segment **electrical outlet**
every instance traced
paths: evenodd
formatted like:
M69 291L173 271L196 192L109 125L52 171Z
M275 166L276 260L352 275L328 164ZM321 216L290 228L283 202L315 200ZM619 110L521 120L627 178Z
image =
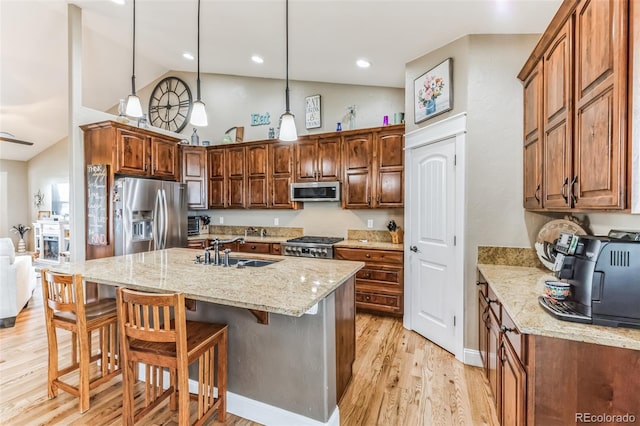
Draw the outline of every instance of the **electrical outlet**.
M373 219L368 219L367 222L367 228L372 229L373 227Z
M224 224L224 217L220 216L219 219L219 223L220 225Z
M274 226L279 226L279 219L280 218L276 217L274 219Z

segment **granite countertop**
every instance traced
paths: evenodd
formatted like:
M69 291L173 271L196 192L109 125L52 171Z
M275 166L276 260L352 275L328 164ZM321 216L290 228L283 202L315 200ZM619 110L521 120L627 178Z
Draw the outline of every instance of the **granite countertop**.
M267 236L262 237L258 236L249 236L245 237L242 235L218 234L201 234L196 236L189 236L188 239L190 241L196 240L213 239L217 238L221 240L230 240L234 238L241 237L245 238L245 242L253 242L276 243L280 243L284 242L294 237Z
M299 317L332 292L364 266L363 262L264 255L245 253L231 253L231 257L275 260L275 263L262 267L249 267L241 268L194 264L195 255L201 253L198 249L173 248L163 250L90 260L81 262L50 266L51 270L63 273L80 273L88 281L149 291L164 292L184 292L186 297L208 302Z
M478 268L502 304L503 308L511 318L521 333L551 337L631 349L640 350L640 330L635 329L608 327L577 323L559 320L553 317L539 306L538 297L543 294L545 280L555 280L554 276L548 271L530 267L479 264Z
M389 242L370 241L364 242L360 240L354 240L350 239L348 240L344 240L335 244L334 247L354 248L365 249L387 250L398 251L404 251L404 244L396 244Z

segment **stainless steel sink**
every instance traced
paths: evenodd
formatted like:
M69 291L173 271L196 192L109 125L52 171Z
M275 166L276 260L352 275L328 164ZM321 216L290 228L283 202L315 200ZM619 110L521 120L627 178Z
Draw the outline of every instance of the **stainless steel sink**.
M274 263L277 261L265 260L256 259L234 258L229 258L229 266L233 266L237 265L237 267L261 267L269 265Z

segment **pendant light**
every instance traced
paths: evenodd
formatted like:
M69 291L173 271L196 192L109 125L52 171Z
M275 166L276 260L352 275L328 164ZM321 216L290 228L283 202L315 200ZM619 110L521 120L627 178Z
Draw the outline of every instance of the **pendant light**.
M190 124L197 126L208 126L208 121L205 109L205 104L201 101L200 78L200 4L202 3L198 0L197 21L197 98L193 105L193 108L191 113Z
M286 109L280 118L280 126L279 139L288 142L297 140L297 131L295 125L295 116L290 112L289 91L288 71L289 65L289 27L289 0L286 0L286 21L285 25L286 31L286 88L285 92L286 102Z
M135 0L133 0L133 67L131 80L132 86L132 91L127 100L126 111L126 115L137 118L142 117L143 113L141 103L139 98L136 94L135 83L135 23L136 16L135 7Z

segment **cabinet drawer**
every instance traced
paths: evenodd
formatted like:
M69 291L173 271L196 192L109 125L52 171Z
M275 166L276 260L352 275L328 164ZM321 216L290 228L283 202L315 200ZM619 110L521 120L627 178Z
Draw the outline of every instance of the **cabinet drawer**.
M226 249L230 249L233 253L234 252L240 251L238 249L238 245L237 241L232 243L222 244L219 245L219 251L221 252ZM214 240L208 240L207 244L207 248L214 244L213 243Z
M278 243L272 243L270 249L270 253L276 255L281 255L281 245Z
M357 291L355 298L357 307L365 309L369 309L379 311L384 311L392 313L399 313L401 310L401 296L394 294L379 294L367 292Z
M188 240L187 245L188 248L195 248L204 249L206 244L206 240L202 239L200 240Z
M356 277L357 281L381 281L389 284L393 286L400 286L402 273L402 268L384 268L370 267L366 267L357 272Z
M502 325L501 330L503 334L503 338L506 338L519 358L521 363L525 366L525 351L524 336L520 333L515 324L505 310L502 313Z
M370 262L387 263L403 265L403 252L398 251L380 250L353 249L349 248L341 248L339 247L335 249L335 258L337 259Z
M271 243L250 242L246 242L248 243L238 245L238 251L243 252L257 253L268 254L271 252Z

